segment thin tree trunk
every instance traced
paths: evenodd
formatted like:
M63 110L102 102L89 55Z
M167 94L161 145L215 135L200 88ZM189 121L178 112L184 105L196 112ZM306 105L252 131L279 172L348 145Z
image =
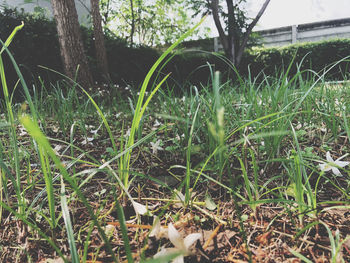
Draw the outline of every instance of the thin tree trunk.
M70 79L75 79L77 70L78 69L77 81L84 87L87 88L94 86L86 56L84 50L77 13L74 0L51 0L54 16L56 23L60 47L60 51L65 73Z
M107 58L103 32L102 25L102 20L99 7L99 0L91 0L91 12L93 23L94 40L96 56L96 59L99 72L101 73L104 79L108 82L110 82L110 78L108 66L108 62Z
M231 64L236 65L236 64L235 57L236 59L235 49L237 48L235 45L236 40L235 37L235 22L233 1L231 0L226 0L228 11L228 46L229 60L233 63Z
M130 44L131 48L133 46L133 42L135 29L135 15L134 11L133 0L130 0L130 6L132 19L131 24L130 40Z
M221 24L219 16L218 4L218 0L212 0L211 5L212 13L214 21L215 24L219 34L220 41L223 46L226 56L229 56L229 44L228 39Z
M249 25L244 34L242 40L242 42L235 29L236 24L235 17L235 8L238 7L233 5L233 0L226 0L227 9L228 13L228 19L227 24L228 28L228 34L226 35L220 21L219 10L219 4L218 0L211 0L211 8L214 21L219 34L220 41L223 46L224 51L227 58L231 61L233 65L237 67L239 66L245 49L247 45L248 41L253 29L264 12L269 4L270 0L266 0L257 15L254 19Z
M254 19L250 24L247 29L245 33L241 44L239 49L237 53L236 61L237 65L239 65L241 61L242 57L250 36L254 27L255 27L257 23L265 11L270 1L271 0L266 0L255 18Z

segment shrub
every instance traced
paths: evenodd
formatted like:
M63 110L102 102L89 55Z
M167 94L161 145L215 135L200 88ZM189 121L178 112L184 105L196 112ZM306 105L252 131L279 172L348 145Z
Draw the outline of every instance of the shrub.
M21 68L27 83L36 82L39 76L46 82L51 83L58 79L58 75L38 67L38 64L63 73L56 27L54 21L38 14L30 14L14 9L4 9L0 14L0 38L4 41L12 31L14 27L24 21L25 25L24 29L19 32L9 48ZM350 55L350 39L339 39L312 43L296 44L278 48L252 48L245 52L240 69L240 74L246 78L250 73L252 78L258 76L261 71L270 76L275 76L286 69L295 55L295 60L290 73L291 77L297 70L297 65L301 65L301 70L310 69L320 73L325 67L345 57ZM112 81L120 85L129 84L137 88L150 68L159 56L159 52L154 49L140 46L132 48L128 47L126 41L117 38L108 32L105 37L107 54ZM220 70L223 74L223 82L230 75L227 71L228 67L223 60L207 51L190 51L185 48L191 48L196 41L189 41L182 44L183 50L177 54L173 58L163 70L164 75L171 72L168 84L179 90L186 88L186 84L194 84L200 87L199 83L205 83L211 80L211 71ZM95 54L92 31L82 26L82 37L94 79L97 81L101 80L96 67ZM326 77L330 79L343 79L348 77L348 62L346 61L332 69ZM10 89L17 82L17 75L11 66L6 66L6 75ZM209 50L213 40L207 39L200 41L202 50ZM11 65L8 57L4 54L4 65Z
M59 50L58 39L54 22L42 16L26 14L26 13L11 9L4 9L2 13L0 13L0 38L3 42L9 36L14 28L24 21L25 25L25 30L19 31L9 48L12 54L20 66L22 74L24 75L26 80L33 79L32 76L46 76L43 78L48 78L50 74L45 70L39 68L38 65L42 65L60 71L62 67ZM7 55L3 55L6 71L6 76L10 89L18 79L17 75L14 70L10 61Z
M282 72L286 72L287 68L294 58L293 64L289 73L290 77L294 76L300 66L300 71L307 70L311 70L322 74L325 68L328 68L340 60L350 55L350 39L336 39L326 41L307 43L301 43L283 47L269 48L262 47L247 49L242 60L242 63L239 68L239 72L242 77L250 77L254 78L259 76L263 77L262 72L266 75L273 77L278 77ZM210 64L213 70L218 70L224 73L223 80L229 76L227 72L228 67L223 61L213 54L197 51L187 52L186 50L174 58L170 63L173 69L175 79L183 84L187 80L191 80L191 84L197 84L201 82L207 82L210 77L210 72L209 67L204 65ZM345 60L334 67L325 76L327 80L341 80L349 78L349 60ZM305 78L312 74L309 71L304 73ZM233 74L233 79L237 78Z
M0 27L0 39L5 41L15 27L24 21L25 25L24 29L17 34L9 49L20 66L27 83L31 83L37 81L39 75L44 80L48 82L53 82L61 77L57 75L39 67L41 65L59 72L63 72L63 68L60 56L60 52L55 22L51 19L46 18L42 15L25 13L16 9L4 9L0 14L0 25L5 25ZM158 52L154 49L143 47L129 48L124 40L119 39L109 34L106 37L106 44L107 54L112 80L117 83L122 84L127 83L136 85L141 82L149 69L159 56ZM81 26L83 43L86 51L93 76L96 81L101 80L96 67L95 54L92 30ZM17 79L17 75L11 66L6 66L6 75L9 87L13 87ZM5 54L4 59L5 65L11 65L9 59Z
M350 39L336 39L319 42L303 43L295 44L283 47L273 48L258 48L252 49L246 52L242 64L241 71L245 76L249 65L253 77L263 70L266 75L275 75L276 72L285 71L288 66L294 57L294 62L290 73L291 77L297 70L297 65L299 65L301 70L305 70L310 69L316 72L322 72L325 68L330 66L342 59L350 55ZM348 74L348 61L344 61L332 69L326 76L326 78L334 80L347 78Z
M153 64L158 58L159 54L156 50L146 47L141 47L143 46L132 48L128 47L125 41L119 39L113 38L106 38L106 47L109 65L111 76L113 81L120 84L131 84L132 86L136 86L140 84ZM90 52L90 56L93 57L94 52Z

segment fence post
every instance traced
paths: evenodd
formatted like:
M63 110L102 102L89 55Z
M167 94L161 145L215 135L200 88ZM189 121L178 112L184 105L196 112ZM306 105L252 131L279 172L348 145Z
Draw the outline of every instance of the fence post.
M216 37L212 38L214 39L214 52L218 52L218 38Z
M297 25L292 25L292 44L298 43L297 42L298 37L297 34L298 34L297 29Z

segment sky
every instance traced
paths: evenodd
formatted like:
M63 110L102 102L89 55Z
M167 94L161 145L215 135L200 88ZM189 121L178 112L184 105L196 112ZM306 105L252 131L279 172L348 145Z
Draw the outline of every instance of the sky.
M271 0L270 3L258 23L257 30L262 29L267 29L279 27L327 20L350 17L350 0ZM265 0L248 0L251 4L252 15L255 16Z

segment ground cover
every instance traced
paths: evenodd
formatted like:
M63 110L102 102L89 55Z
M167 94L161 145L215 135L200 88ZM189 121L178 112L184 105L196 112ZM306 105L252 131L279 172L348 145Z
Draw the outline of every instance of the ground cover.
M313 262L329 262L333 256L348 261L350 254L347 238L350 231L349 212L349 169L334 161L329 170L319 165L328 162L327 151L334 160L344 155L343 161L348 160L349 142L347 122L349 118L349 88L346 84L336 87L321 83L309 92L312 83L295 81L284 88L283 97L276 98L276 90L282 85L280 80L267 81L260 88L246 81L243 86L233 88L229 83L192 92L181 98L161 92L155 97L143 119L136 141L149 136L143 143L134 148L131 158L130 181L126 189L135 201L145 206L147 212L143 215L138 214L129 198L125 196L110 171L119 174L119 164L117 160L110 163L110 170L101 167L106 162L116 156L107 131L93 104L77 91L62 87L54 93L37 96L36 104L42 128L56 153L89 202L100 223L110 236L108 240L121 261L126 256L115 204L118 199L123 207L131 250L136 260L153 257L162 246L173 247L167 236L167 227L171 221L184 237L190 233L201 233L201 237L193 248L197 253L184 259L196 262L235 262L252 260L258 262L299 262L293 251L299 252ZM41 193L46 187L37 147L26 129L16 121L21 183L25 200L26 218L54 240L64 254L70 255L59 199L61 186L59 178L52 183L55 202L54 215L56 226L51 227L47 196ZM2 262L17 261L45 261L56 253L37 231L2 207L1 235ZM66 185L66 195L77 247L81 258L86 244L85 259L106 262L112 260L86 209L69 185ZM111 94L107 91L96 93L93 97L100 104L109 123L118 149L125 144L138 95L127 89L123 95ZM3 166L2 171L2 201L16 211L17 205L13 184ZM7 128L3 128L2 147L3 164L15 175L15 168L11 166L12 147ZM158 216L164 232L154 237L148 237L154 222L154 214ZM60 172L48 162L51 178L58 178ZM190 197L186 204L185 194L187 175L190 181L189 189ZM295 104L309 91L308 95L300 105ZM23 111L24 105L15 105L14 110ZM333 245L331 239L338 235L338 239ZM337 166L341 175L334 171ZM7 117L3 114L3 124Z
M0 262L169 262L329 262L350 262L349 181L350 87L347 82L332 84L324 83L324 76L298 73L290 80L284 71L279 78L265 77L259 81L239 79L235 82L222 80L216 71L211 74L209 83L200 87L190 87L183 97L176 97L162 80L150 82L157 65L153 68L139 91L125 87L100 87L88 92L68 81L47 84L42 83L24 103L13 104L7 90L2 63L0 63L4 100L2 104L0 157ZM55 87L48 92L46 85Z

